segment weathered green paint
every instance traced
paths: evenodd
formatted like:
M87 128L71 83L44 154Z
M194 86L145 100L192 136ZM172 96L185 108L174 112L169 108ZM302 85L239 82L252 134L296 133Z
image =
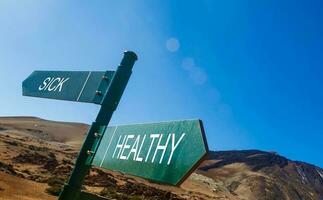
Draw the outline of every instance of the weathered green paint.
M157 123L113 126L107 128L95 155L92 164L99 167L118 171L152 180L157 182L175 185L179 184L196 168L203 158L207 155L208 149L205 138L202 122L199 120L185 120L181 121L165 122Z
M64 100L101 104L103 99L103 97L106 92L114 73L113 71L102 72L98 71L34 71L22 84L24 96L29 96L45 98Z

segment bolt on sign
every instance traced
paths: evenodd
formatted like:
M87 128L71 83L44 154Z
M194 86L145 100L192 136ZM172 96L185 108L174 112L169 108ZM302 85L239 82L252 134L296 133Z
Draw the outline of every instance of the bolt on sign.
M137 55L134 52L126 51L121 62L116 71L34 71L22 84L23 95L28 96L98 104L101 106L95 121L91 125L78 156L73 170L68 181L65 185L60 195L59 200L104 200L105 198L88 193L81 190L85 178L92 166L115 170L162 183L178 185L193 171L206 155L208 151L202 123L200 120L188 120L147 124L129 125L116 126L108 127L111 118L118 105L132 72L133 65L137 59Z
M185 120L177 121L145 124L126 125L107 127L107 128L94 157L92 164L99 167L119 171L124 173L142 177L156 182L177 185L181 183L200 163L207 154L208 150L203 127L201 120Z

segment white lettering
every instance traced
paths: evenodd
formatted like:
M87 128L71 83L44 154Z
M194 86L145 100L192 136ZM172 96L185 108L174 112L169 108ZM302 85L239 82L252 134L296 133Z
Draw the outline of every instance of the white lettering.
M41 90L42 90L46 87L48 83L51 79L52 78L48 77L43 81L43 85L40 85L38 89Z
M122 137L122 135L120 135L115 149L112 157L113 159L115 155L117 149L119 149L118 153L117 158L119 157L120 153L125 141L126 137L124 137L122 142L120 145L120 141Z
M142 162L143 158L141 156L140 158L140 153L143 146L144 142L146 138L146 135L144 135L143 140L140 146L139 150L137 154L136 161Z
M140 138L140 135L138 135L133 145L132 146L132 147L128 155L127 160L128 160L132 153L134 154L133 159L134 160L136 159L138 147Z
M162 164L163 162L167 162L167 165L170 165L176 150L185 137L186 133L183 133L177 137L175 133L171 133L162 135L164 134L137 135L133 134L129 135L120 135L114 150L112 157L113 158L124 160L131 160L140 162L144 162L157 163ZM169 157L164 159L167 150L167 156L169 153ZM145 142L147 137L149 142ZM145 145L145 148L142 147Z
M158 151L158 150L162 150L162 155L159 162L160 165L162 161L166 150L168 145L171 134L169 134L167 138L166 143L165 145L160 145L163 135L161 133L161 135L158 142L157 147L156 146L155 152L152 159L152 163L154 162L156 155Z
M54 82L56 81L60 82L61 80L61 78L57 78L53 79L53 80L48 87L48 91L52 91L56 88L55 84L54 87L52 87Z
M183 133L180 138L175 145L175 134L172 134L172 140L171 153L168 160L167 165L169 165L172 159L172 157L176 148L177 148L182 139L184 138L185 134L186 133Z
M71 78L50 77L46 77L43 82L38 88L39 91L46 91L46 90L51 92L52 91L56 91L61 92L64 84L65 83Z
M134 138L134 135L127 135L126 138L126 140L123 146L121 154L119 158L123 160L127 160L127 157L123 155L123 154L125 150L125 149L129 149L130 147L130 145L128 145L128 140Z
M62 88L64 83L70 79L71 78L65 78L67 79L62 78L62 79L58 85L56 86L55 91L59 88L59 92L61 92Z
M43 90L48 90L46 89L50 86L48 85L52 85L51 84L54 79L54 78L55 77L51 78L50 82L48 84Z
M150 152L152 148L152 146L154 142L155 139L158 138L159 138L160 134L152 134L151 133L150 138L152 138L152 140L148 151L145 161L146 163L149 157L150 153Z

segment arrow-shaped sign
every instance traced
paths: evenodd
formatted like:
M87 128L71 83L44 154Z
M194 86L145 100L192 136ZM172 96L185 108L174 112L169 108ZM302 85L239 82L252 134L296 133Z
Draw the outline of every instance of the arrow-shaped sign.
M29 96L46 98L90 103L101 104L104 95L107 90L114 73L113 71L102 72L98 71L35 71L22 83L23 93L24 96Z
M107 127L103 137L95 155L92 164L99 167L119 171L128 174L142 177L157 182L175 185L180 184L200 163L206 156L208 151L208 147L206 141L203 126L201 120L186 120L180 121L154 123L148 124L126 125Z

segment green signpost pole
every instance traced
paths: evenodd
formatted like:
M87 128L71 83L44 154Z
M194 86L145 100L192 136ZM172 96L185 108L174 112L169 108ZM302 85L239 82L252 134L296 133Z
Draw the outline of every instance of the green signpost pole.
M88 173L91 167L91 162L97 147L100 142L103 133L105 128L109 123L113 113L116 109L125 88L131 75L133 66L137 59L137 55L133 52L129 51L126 51L120 65L118 67L112 79L108 89L105 94L100 91L97 91L97 95L104 95L101 103L101 108L95 121L90 128L87 135L76 161L75 166L69 180L65 185L60 195L59 200L77 200L80 198L81 190L82 185L85 177ZM101 77L104 79L106 77Z
M186 120L114 126L107 127L112 116L117 107L131 75L133 66L137 58L136 53L128 51L124 53L124 56L116 71L35 71L26 78L22 83L23 95L27 96L71 101L100 104L101 107L96 119L92 124L88 132L75 164L74 168L68 181L65 185L60 195L59 200L105 200L107 199L81 190L85 177L89 173L91 166L95 166L145 178L160 183L175 185L181 184L203 160L207 156L208 148L206 140L202 120Z

